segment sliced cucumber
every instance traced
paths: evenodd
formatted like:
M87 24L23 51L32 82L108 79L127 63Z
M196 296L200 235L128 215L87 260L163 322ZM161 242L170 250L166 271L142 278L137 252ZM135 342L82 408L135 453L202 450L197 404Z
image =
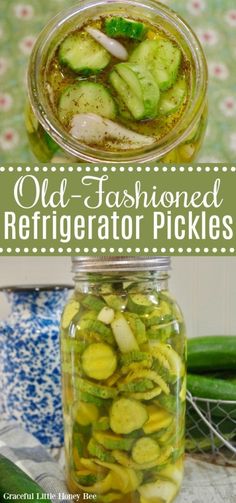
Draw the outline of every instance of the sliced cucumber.
M107 305L111 308L117 311L123 311L126 307L127 301L127 297L124 295L120 295L120 296L113 294L106 295L103 296L103 297Z
M113 433L107 432L95 431L93 435L96 441L104 447L109 450L118 449L128 451L131 449L134 442L134 438L124 438L120 436L114 435Z
M96 74L105 68L109 63L111 58L109 53L86 32L74 32L67 36L60 46L59 53L59 59L60 63L65 65L75 72L85 75Z
M81 303L82 303L82 305L88 309L94 310L99 312L104 306L105 308L105 304L102 299L94 295L86 295L88 296L84 297Z
M137 392L133 393L130 395L133 399L140 400L150 400L160 395L162 391L160 387L161 386L158 386L149 391L141 392Z
M158 325L161 323L162 317L162 313L160 307L158 306L159 307L155 307L155 308L149 316L144 318L144 322L147 328L149 328L153 325Z
M147 32L147 28L144 23L130 19L119 17L112 17L105 20L105 31L107 35L114 38L119 37L123 37L137 40L141 41L144 37Z
M92 403L85 403L80 401L73 403L72 413L74 420L78 423L83 426L86 426L98 420L99 414L99 413L98 409L96 405Z
M122 383L118 384L118 390L124 393L143 392L148 390L153 389L154 386L151 380L147 379L139 379L134 381L126 383Z
M147 407L147 409L149 418L147 422L145 424L143 428L146 434L150 434L159 431L164 428L168 428L172 422L173 420L173 416L169 414L166 410L159 408L154 405L151 405Z
M147 335L149 339L155 339L163 342L167 340L170 336L176 334L175 325L176 327L175 322L171 321L167 323L163 323L156 325L152 325L147 331ZM176 328L179 329L179 326Z
M103 404L103 400L97 396L95 396L89 393L85 392L80 392L78 398L80 400L84 402L91 403L96 405L99 407L101 407Z
M158 444L159 442L160 446L165 446L170 445L171 442L172 446L175 442L176 440L176 432L177 428L175 423L173 422L171 422L169 427L165 428L162 429L152 435L154 438L159 437L158 440Z
M79 434L74 427L74 429L72 433L73 453L73 458L75 466L79 463L80 456L81 457L82 457L84 453L84 438L82 434L80 432ZM76 425L77 427L76 423L74 426Z
M142 379L142 382L150 381L158 385L165 394L169 395L170 391L170 389L168 385L162 377L155 371L143 368L142 370L133 370L135 371L129 373L125 380L127 383L131 381L138 380Z
M175 396L171 395L168 396L163 394L157 399L157 404L160 408L160 406L164 409L171 414L176 414L178 406L177 400L176 400Z
M105 431L109 429L110 428L109 417L105 416L101 417L100 417L98 421L93 424L93 427L94 431Z
M87 495L88 499L92 499L94 494L99 495L105 493L111 489L112 488L110 475L109 474L101 480L99 480L92 485L90 486L79 484L79 489L82 489L84 492L92 494L90 495L92 496L88 497ZM102 463L99 459L98 457L96 460L96 466L94 462L94 469L97 473L98 467L97 462ZM85 464L85 462L89 461L91 461L86 458L80 458L81 464Z
M128 300L127 309L132 312L139 314L145 314L151 312L154 308L152 301L147 297L143 294L130 294Z
M153 461L159 457L160 453L160 448L158 444L154 439L147 437L142 437L136 441L132 449L132 457L135 462L140 464L144 463L148 463Z
M122 353L127 353L139 349L139 347L134 335L128 323L125 318L121 313L117 313L115 317L113 322L111 324L112 330L116 341L119 348Z
M127 312L124 314L131 328L132 332L133 332L138 343L138 344L142 344L146 342L147 338L145 326L141 319L134 313Z
M160 96L159 88L151 74L144 65L140 64L124 63L120 63L115 66L110 76L111 83L120 97L124 102L126 106L136 120L148 119L152 119L157 116L158 104Z
M177 492L177 486L172 482L167 480L163 480L159 479L159 480L142 485L138 489L139 492L144 502L148 502L160 501L164 503L170 503L173 499Z
M134 462L132 458L127 455L128 454L123 451L119 450L113 450L112 453L117 462L121 465L125 467L134 469L138 471L141 470L148 470L152 468L156 468L159 462L159 458L156 458L152 461L148 462L138 463ZM159 503L159 501L155 500L155 503Z
M152 365L151 361L142 361L141 363L137 362L134 362L127 365L122 366L120 370L122 375L128 375L132 374L132 378L134 375L136 379L136 373L143 371L145 369L150 369Z
M112 331L110 327L106 325L102 322L98 320L88 319L83 319L85 320L81 320L79 327L78 333L82 331L82 335L86 334L90 334L92 338L99 339L97 340L102 340L112 345L114 344L114 339Z
M93 113L106 118L114 119L116 115L116 106L114 101L108 90L101 84L87 81L81 81L65 88L60 97L58 107L58 112L59 118L63 123L67 123L75 114Z
M152 357L149 353L140 351L132 351L130 352L125 354L120 357L121 364L125 366L126 366L134 362L152 362Z
M154 77L161 91L167 90L173 85L177 78L182 56L180 49L169 40L159 38L158 40L146 40L137 46L131 55L129 61L136 64L145 64Z
M110 452L109 452L93 438L92 437L89 441L87 448L89 453L94 457L106 462L111 462L111 463L115 461L114 457L112 456Z
M76 482L79 484L91 486L92 485L98 480L98 476L95 474L87 470L80 470L76 472Z
M164 324L174 320L174 318L170 310L170 306L169 308L169 312L167 313L163 313L162 309L159 307L157 308L155 308L149 317L145 318L144 322L145 322L146 327L149 328L154 325L159 325L164 323Z
M116 389L94 383L84 379L80 378L76 378L75 381L75 385L80 391L85 392L100 398L107 399L116 397L117 393Z
M169 345L160 342L154 343L153 341L153 344L151 348L151 354L161 362L162 360L167 362L171 374L177 377L183 376L185 372L184 364L183 364L181 359L178 353Z
M112 454L117 461L119 463L123 466L135 469L136 470L149 470L153 468L155 470L151 470L151 472L147 473L147 477L150 481L150 475L151 477L152 481L156 474L160 475L159 474L160 470L166 466L167 462L170 461L170 458L173 452L173 446L168 446L167 448L160 450L159 456L151 461L147 462L140 463L134 462L132 458L127 455L124 451L116 450L112 450ZM155 499L154 501L158 503L163 503L160 501ZM145 478L145 473L144 476Z
M129 87L124 80L120 77L116 71L113 71L110 76L110 81L112 85L119 95L120 99L124 101L124 102L134 118L139 118L143 116L145 112L143 104L141 100L133 93L132 92Z
M86 320L97 320L98 312L95 310L91 310L87 311L84 311L79 318L78 316L78 322L82 322Z
M68 337L62 338L61 345L62 353L67 353L76 354L76 357L78 354L82 354L87 345L87 342L85 341L77 340L74 338Z
M103 380L108 378L115 372L117 365L117 358L115 353L111 347L107 344L101 343L93 343L88 346L83 353L82 358L82 366L83 370L87 376L93 379L98 380Z
M159 111L160 115L165 115L173 113L177 111L184 101L187 95L187 87L186 80L182 78L177 81L171 89L165 92L161 95L161 98L159 104Z
M139 472L135 472L135 470L121 466L117 463L110 463L99 461L97 463L110 471L108 476L111 481L111 486L113 490L120 490L124 494L132 493L138 488L142 481L142 474Z
M145 406L139 402L135 400L126 398L121 398L114 401L110 410L110 426L112 430L116 433L121 434L128 434L136 430L141 428L145 424L148 419L148 415L147 410Z

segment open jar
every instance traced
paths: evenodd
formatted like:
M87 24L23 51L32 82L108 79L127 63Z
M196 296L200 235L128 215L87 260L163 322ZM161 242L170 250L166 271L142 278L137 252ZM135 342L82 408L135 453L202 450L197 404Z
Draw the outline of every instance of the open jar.
M184 321L180 310L168 291L168 273L171 260L167 257L73 257L73 271L75 275L75 291L64 310L61 323L62 378L64 413L66 468L66 477L69 490L73 493L86 493L98 501L106 502L115 501L130 503L134 502L147 503L172 503L180 488L183 474L185 419L185 397L186 385L185 350L186 346Z
M176 13L160 3L150 0L144 2L133 0L93 1L83 0L76 6L59 14L49 22L39 36L32 53L29 66L28 79L29 102L26 112L26 127L31 147L36 157L41 161L67 162L74 161L129 164L133 162L144 163L161 161L167 163L189 162L194 160L201 146L205 131L207 114L206 102L207 80L207 69L204 55L200 43L191 29ZM105 31L106 22L112 19L121 19L144 26L145 38L142 42L124 36L119 38L128 53L128 61L119 66L119 59L112 57L104 71L91 74L92 68L77 69L74 73L68 66L68 46L71 51L70 36L77 37L80 43L80 35L90 37L86 30L98 28ZM158 77L153 78L153 67L156 56L155 46L159 44L164 42L162 58L167 49L173 51L174 57L183 58L174 70L172 76L177 82L173 83L156 80L162 78L172 61L162 63L158 60ZM110 135L114 134L114 127L103 123L111 118L115 125L126 129L126 133L119 131L119 139L123 135L123 142ZM71 114L74 108L74 114L87 115L76 122L77 128L72 128L73 118ZM88 55L88 65L92 66L94 43L90 36L91 51ZM98 109L95 122L86 116ZM70 99L69 114L64 115L63 106L67 106ZM92 131L96 138L82 141ZM61 49L66 40L70 40L65 47L66 56ZM80 59L84 57L82 44ZM150 55L154 49L154 60ZM158 93L159 101L154 103ZM105 139L101 144L102 133ZM133 90L133 84L138 87Z

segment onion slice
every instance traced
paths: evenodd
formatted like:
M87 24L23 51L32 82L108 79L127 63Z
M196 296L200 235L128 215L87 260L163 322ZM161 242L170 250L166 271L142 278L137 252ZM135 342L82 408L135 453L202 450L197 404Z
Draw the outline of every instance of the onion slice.
M122 149L134 149L154 144L155 142L155 138L139 134L120 125L108 119L104 118L92 113L86 114L78 114L74 115L71 121L71 125L70 134L75 138L88 145L98 144L99 145L104 144L104 146L114 147L114 142L116 141L119 148Z
M87 27L86 29L87 33L101 45L111 54L114 56L118 59L125 61L128 59L128 53L125 47L119 42L109 37L98 29Z

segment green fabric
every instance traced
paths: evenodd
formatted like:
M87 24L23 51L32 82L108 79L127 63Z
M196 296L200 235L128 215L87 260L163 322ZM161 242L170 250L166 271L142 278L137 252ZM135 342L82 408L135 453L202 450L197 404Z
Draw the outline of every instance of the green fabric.
M208 61L210 82L209 89L209 124L206 138L198 160L208 162L234 162L236 155L236 7L235 0L171 0L164 2L181 14L190 24L199 36L204 46ZM74 0L7 0L0 0L0 154L1 163L24 162L32 162L34 159L28 147L25 131L23 114L26 90L26 76L27 62L31 45L45 23L60 10L75 4Z

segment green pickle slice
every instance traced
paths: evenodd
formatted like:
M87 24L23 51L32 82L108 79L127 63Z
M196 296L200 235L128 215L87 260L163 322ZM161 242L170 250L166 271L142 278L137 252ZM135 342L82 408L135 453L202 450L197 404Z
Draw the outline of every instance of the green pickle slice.
M179 490L183 473L185 394L186 383L184 363L182 359L184 343L183 321L172 300L166 294L152 292L146 293L141 285L129 283L124 293L120 284L118 289L111 286L102 287L99 292L81 294L70 302L64 312L62 326L62 352L64 375L64 399L66 431L71 431L71 436L66 434L66 449L71 460L68 485L73 491L82 491L96 495L97 500L105 503L128 498L135 492L138 503L171 503Z

